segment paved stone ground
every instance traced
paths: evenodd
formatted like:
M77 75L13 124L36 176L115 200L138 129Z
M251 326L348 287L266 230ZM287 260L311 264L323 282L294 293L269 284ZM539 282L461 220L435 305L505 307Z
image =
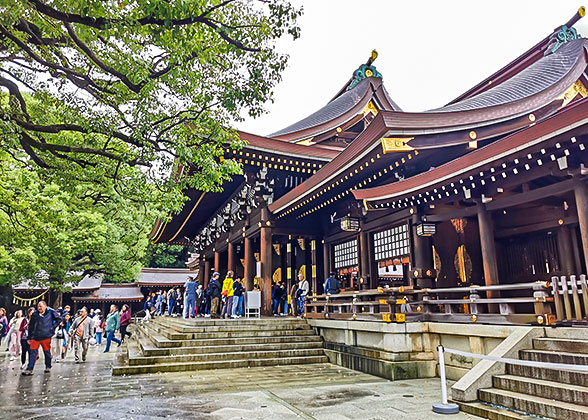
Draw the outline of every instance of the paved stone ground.
M311 419L332 420L363 419L404 419L409 420L434 419L471 420L480 418L462 413L454 416L441 416L430 412L431 404L439 399L439 379L421 380L390 381L329 364L154 374L120 377L111 376L110 367L120 348L103 355L102 349L92 347L86 364L74 364L73 355L68 355L65 363L55 364L50 374L44 374L42 356L37 364L33 377L20 376L20 361L10 362L5 352L0 353L0 419L5 420L44 419L125 419L143 420L161 418L184 419Z

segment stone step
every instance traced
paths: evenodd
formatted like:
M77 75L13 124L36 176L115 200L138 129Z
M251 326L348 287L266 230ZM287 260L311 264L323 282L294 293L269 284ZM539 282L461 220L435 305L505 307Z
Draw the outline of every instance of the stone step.
M168 356L131 356L128 361L129 366L163 364L171 362L176 363L199 362L226 361L233 361L255 359L294 358L299 357L324 356L324 350L321 348L312 348L308 349L296 349L280 350L270 349L258 351L246 352L224 352L180 355Z
M132 366L113 366L113 375L138 374L164 372L195 371L200 370L255 367L283 365L288 365L318 363L328 363L328 358L322 354L321 356L305 356L286 358L275 358L253 359L195 362L173 363L173 362L162 364Z
M507 390L530 395L583 405L588 405L588 388L581 386L550 381L538 379L531 377L525 377L509 375L497 375L493 377L493 387L500 389Z
M284 350L307 349L323 349L321 341L303 341L301 342L283 342L255 344L237 344L214 346L197 346L187 347L159 348L155 346L149 346L141 341L141 349L144 356L170 356L194 354L215 353L223 352L227 353L246 352L251 352L267 350L271 351Z
M461 411L467 413L489 420L537 420L537 417L515 412L503 407L493 406L486 403L476 402L467 402L453 401L459 405Z
M492 388L488 389L479 389L479 397L481 401L492 404L502 406L522 412L553 419L570 420L584 420L588 418L588 407L561 401L556 401L551 399L528 395L501 389Z
M539 368L535 367L506 364L506 373L512 375L520 376L528 378L533 378L567 384L572 384L584 387L588 387L588 372L583 372L557 369Z
M147 329L152 330L171 340L217 339L226 338L247 338L287 336L308 336L317 334L312 330L299 329L279 330L275 331L271 330L231 331L220 332L186 333L173 332L166 328L155 325L148 324Z
M536 350L543 350L563 352L574 353L581 353L588 354L588 340L578 339L547 338L535 338L533 341L533 348Z
M246 324L242 324L238 322L232 322L225 325L175 325L172 323L168 323L154 322L153 324L159 326L172 332L187 333L205 333L220 332L243 331L258 331L261 329L267 329L271 328L272 331L287 330L313 330L307 323L288 324L284 323L274 323L277 325L266 326L262 326Z
M302 325L309 325L305 319L289 317L263 318L259 319L246 318L234 319L219 319L203 318L189 319L162 317L156 317L150 321L171 325L190 326L200 327L198 326L224 326L231 325L256 326L263 328L270 326L285 325L297 326Z
M521 359L540 362L561 363L579 365L588 365L588 354L584 354L543 350L521 350L519 353Z

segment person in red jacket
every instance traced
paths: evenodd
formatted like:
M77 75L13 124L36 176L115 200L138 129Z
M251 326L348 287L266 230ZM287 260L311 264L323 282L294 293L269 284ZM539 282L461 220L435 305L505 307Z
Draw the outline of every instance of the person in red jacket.
M124 342L126 336L131 337L131 332L128 332L127 329L131 322L131 312L129 306L125 304L122 308L120 319L120 331L121 343Z

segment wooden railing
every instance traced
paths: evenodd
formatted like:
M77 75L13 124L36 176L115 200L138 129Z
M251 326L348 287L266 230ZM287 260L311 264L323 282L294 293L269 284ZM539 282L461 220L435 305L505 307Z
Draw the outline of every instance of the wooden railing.
M555 277L551 281L541 281L501 285L414 289L410 287L393 287L362 291L345 291L336 295L308 296L305 306L305 317L317 319L366 320L380 320L385 322L426 321L503 324L522 324L551 325L558 321L585 319L588 314L588 285L585 276Z

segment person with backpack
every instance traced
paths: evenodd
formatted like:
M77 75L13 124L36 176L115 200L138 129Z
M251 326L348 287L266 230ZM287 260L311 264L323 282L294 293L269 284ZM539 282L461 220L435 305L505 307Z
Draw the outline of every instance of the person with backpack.
M122 308L122 311L120 315L120 337L121 342L124 342L126 336L131 337L132 333L127 331L128 326L131 324L131 312L129 306L125 304Z
M92 319L88 317L87 309L84 306L79 312L79 314L73 322L71 326L69 334L70 338L73 342L75 358L75 363L80 363L80 356L79 352L81 346L82 349L81 362L85 362L88 349L88 344L93 332L93 324Z
M210 308L212 318L219 318L219 305L221 294L221 286L219 281L220 273L214 272L212 277L209 282L208 287L208 294L211 300L211 310Z
M21 338L21 369L25 369L27 366L27 356L29 353L30 347L28 333L28 329L31 317L35 310L35 308L31 307L27 309L27 315L24 319L20 326Z
M340 285L335 272L330 272L328 277L325 282L324 286L325 294L329 295L338 294L340 293Z
M300 273L298 276L299 282L297 292L297 297L299 308L299 316L302 316L304 313L304 305L306 298L310 291L310 288L308 280L306 280L304 274Z
M171 318L174 305L175 305L176 293L173 287L172 286L167 293L168 310L168 314Z
M69 312L64 312L64 319L62 323L56 329L53 339L55 351L55 362L64 361L67 353L68 348L71 343L69 339L69 333L72 322L72 319Z
M40 301L37 306L37 310L32 314L29 326L29 342L30 346L29 355L29 362L27 368L21 374L25 376L29 376L33 374L33 370L37 359L39 347L43 349L45 361L45 373L49 373L51 369L51 363L52 359L51 350L51 339L55 332L55 328L64 321L55 310L48 307L45 301Z

